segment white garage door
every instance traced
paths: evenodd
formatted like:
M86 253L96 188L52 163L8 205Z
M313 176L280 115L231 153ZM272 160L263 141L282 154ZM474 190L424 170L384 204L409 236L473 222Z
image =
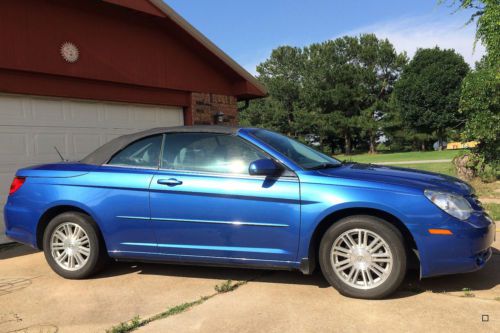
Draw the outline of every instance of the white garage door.
M82 158L106 142L120 135L155 127L183 125L183 115L182 108L175 107L155 106L49 98L20 95L12 95L0 94L0 205L2 212L0 219L0 243L5 242L3 216L3 207L6 201L9 187L16 170L22 167L37 164L59 161L60 159L53 147L57 146L66 159L77 160Z

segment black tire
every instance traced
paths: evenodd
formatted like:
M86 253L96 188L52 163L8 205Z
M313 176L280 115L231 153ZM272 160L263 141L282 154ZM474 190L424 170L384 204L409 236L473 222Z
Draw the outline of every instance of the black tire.
M393 293L400 285L405 277L407 261L404 240L398 229L388 222L379 218L371 216L359 215L344 218L335 223L326 231L321 240L319 252L319 261L322 272L327 281L343 295L345 296L364 299L381 299L386 297ZM370 289L359 289L362 287L353 287L343 280L338 274L342 275L342 273L336 273L333 266L331 258L331 251L334 244L337 239L346 232L355 229L363 229L375 234L381 238L387 244L392 256L392 268L384 281ZM352 274L357 276L357 272ZM370 271L370 277L373 277Z
M95 223L89 216L78 212L65 212L53 218L46 227L43 237L43 248L46 260L52 269L59 275L68 279L84 279L96 273L106 265L108 258L104 243L102 239ZM56 230L63 224L69 222L82 228L88 237L90 252L83 267L73 270L69 270L64 268L58 264L53 256L51 248L51 238Z

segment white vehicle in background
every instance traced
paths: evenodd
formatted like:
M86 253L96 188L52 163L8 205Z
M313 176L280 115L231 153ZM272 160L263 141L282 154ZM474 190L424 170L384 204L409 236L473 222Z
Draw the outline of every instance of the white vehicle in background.
M305 136L305 140L307 144L311 146L316 147L320 146L320 139L319 135L313 134L306 134Z

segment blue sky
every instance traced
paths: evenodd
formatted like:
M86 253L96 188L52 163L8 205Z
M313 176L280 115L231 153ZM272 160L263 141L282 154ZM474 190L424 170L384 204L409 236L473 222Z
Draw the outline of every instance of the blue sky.
M484 53L484 48L479 44L473 53L475 25L464 26L471 12L462 11L452 14L454 10L446 5L438 5L436 0L355 0L349 1L325 0L169 0L163 0L250 72L255 74L255 66L269 57L271 50L281 45L304 46L314 42L319 42L345 35L355 35L366 32L374 32L379 37L388 38L395 46L398 51L406 50L411 57L418 47L432 47L437 45L443 48L455 48L472 66Z

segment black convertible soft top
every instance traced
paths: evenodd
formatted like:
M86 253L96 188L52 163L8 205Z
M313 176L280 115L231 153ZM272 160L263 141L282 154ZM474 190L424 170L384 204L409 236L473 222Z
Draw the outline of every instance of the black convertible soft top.
M160 127L147 130L118 137L112 140L100 147L80 161L81 163L96 165L101 165L105 163L118 152L130 144L142 138L158 134L167 133L215 133L235 135L238 131L239 127L209 125L199 125L197 126Z

